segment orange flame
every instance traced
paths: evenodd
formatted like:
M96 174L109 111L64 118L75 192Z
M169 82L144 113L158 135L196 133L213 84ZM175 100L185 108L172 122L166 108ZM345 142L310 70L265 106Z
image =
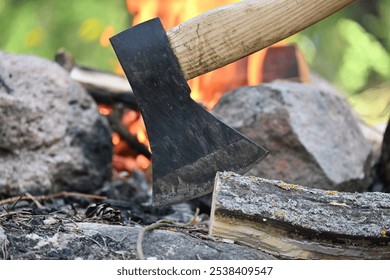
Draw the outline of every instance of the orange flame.
M122 119L122 123L126 126L131 134L136 135L137 138L139 142L149 147L149 151L150 150L149 143L145 126L141 115L139 112L132 111L128 111L126 112L125 112Z
M112 136L112 141L113 145L118 145L120 142L120 137L117 133L113 133Z
M98 109L100 114L104 115L108 115L112 112L112 108L106 105L99 105Z
M109 25L110 26L106 26L103 31L100 38L100 43L103 47L107 47L110 46L110 42L109 40L114 34L115 36L115 31L114 27Z
M249 85L255 85L260 83L261 79L260 73L264 52L261 51L236 62L193 79L188 82L191 89L191 97L196 101L201 103L208 109L212 109L224 93L240 86ZM240 0L210 0L206 1L192 0L126 0L127 6L130 13L134 14L133 25L137 24L156 17L160 17L165 29L169 29L187 20L207 11L221 6L237 2Z

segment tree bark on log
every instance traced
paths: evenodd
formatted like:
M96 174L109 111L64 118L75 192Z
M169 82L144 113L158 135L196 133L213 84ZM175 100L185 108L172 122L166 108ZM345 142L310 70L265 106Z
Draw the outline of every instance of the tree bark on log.
M297 185L288 184L281 181L269 180L256 177L245 177L229 172L217 173L215 182L210 223L210 234L235 241L271 254L279 258L296 259L390 259L390 195L383 193L347 193L309 188Z

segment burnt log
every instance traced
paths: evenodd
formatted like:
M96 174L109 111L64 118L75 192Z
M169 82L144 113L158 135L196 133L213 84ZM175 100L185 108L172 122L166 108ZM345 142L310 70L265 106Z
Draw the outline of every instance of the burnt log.
M251 176L245 177L229 172L223 172L216 175L212 206L210 224L210 234L224 238L230 239L273 255L279 258L296 259L390 259L390 195L383 193L348 193L308 188L297 185L287 184L281 181L269 180Z
M125 107L131 109L135 111L139 111L139 108L134 95L130 94L129 92L117 93L113 93L109 91L101 89L92 85L83 85L83 86L90 95L95 101L96 103L111 106L111 107L118 104L122 104Z

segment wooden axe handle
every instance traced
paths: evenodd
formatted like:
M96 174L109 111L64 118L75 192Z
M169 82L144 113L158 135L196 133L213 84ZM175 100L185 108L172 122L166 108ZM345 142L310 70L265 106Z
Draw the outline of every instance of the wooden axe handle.
M350 4L356 0L247 0L215 9L200 15L166 32L173 50L179 61L183 74L187 80L219 68L271 45L296 33L312 25Z

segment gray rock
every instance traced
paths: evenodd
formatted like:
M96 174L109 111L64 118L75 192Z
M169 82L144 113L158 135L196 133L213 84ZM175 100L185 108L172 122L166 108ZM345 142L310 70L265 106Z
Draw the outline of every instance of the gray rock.
M5 193L13 195L26 192L41 193L52 191L67 190L88 191L99 186L108 178L111 167L112 146L111 139L111 134L105 119L100 116L95 103L79 85L71 80L67 72L55 63L34 56L16 55L0 52L0 193Z
M371 146L360 131L358 123L345 100L330 86L323 82L316 82L309 84L305 84L283 81L274 82L255 87L243 87L224 95L212 112L217 117L270 151L270 155L253 168L248 174L266 178L282 180L291 183L310 186L323 189L331 189L347 191L362 191L368 189L368 183L365 179L371 154Z
M261 260L274 259L274 257L259 250L251 249L237 244L211 241L200 240L182 233L177 233L173 234L169 231L158 230L148 235L145 241L146 246L144 250L145 257L156 257L159 259L175 259L182 260L191 259L214 260Z
M8 257L12 259L118 259L137 259L136 249L138 234L142 227L135 227L94 223L68 223L61 225L61 230L54 230L58 226L53 225L53 229L34 227L33 233L18 235L23 231L10 233L10 240L7 250ZM145 234L143 242L143 249L146 259L172 260L185 259L261 259L275 259L274 257L257 250L240 245L209 240L203 240L178 232L163 230L155 230ZM0 260L2 255L0 250Z

